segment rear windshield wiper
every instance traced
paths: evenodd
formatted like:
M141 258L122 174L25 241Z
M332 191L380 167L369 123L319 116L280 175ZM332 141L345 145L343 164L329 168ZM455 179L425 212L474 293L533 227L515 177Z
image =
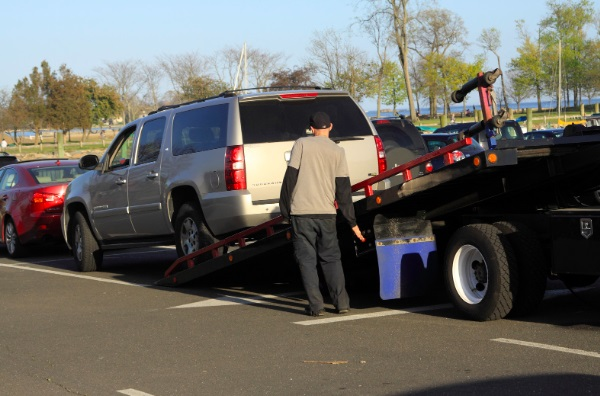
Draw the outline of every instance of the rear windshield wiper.
M366 138L362 137L355 137L357 136L349 137L331 137L330 135L330 139L337 143L341 142L342 141L348 141L359 140L363 140Z

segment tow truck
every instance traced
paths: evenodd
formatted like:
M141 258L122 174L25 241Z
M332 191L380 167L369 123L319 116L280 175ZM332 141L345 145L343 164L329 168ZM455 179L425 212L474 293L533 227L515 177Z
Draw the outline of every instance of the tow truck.
M428 294L442 283L451 302L467 319L479 321L497 320L509 316L524 316L535 312L543 298L548 277L561 279L568 287L593 284L600 275L600 233L595 229L600 222L600 127L573 128L560 138L533 140L495 140L494 133L507 118L507 112L496 109L493 85L502 72L497 69L481 73L452 93L452 100L458 104L473 90L478 90L483 120L461 133L460 141L353 185L353 191L364 190L364 198L355 202L357 221L367 239L367 243L358 243L344 227L339 228L340 244L344 258L374 257L378 267L380 299L399 299ZM291 229L279 216L261 225L251 228L176 260L156 284L164 286L176 286L287 244L291 242ZM477 133L483 152L453 163L452 151L471 143ZM431 173L412 178L411 168L442 155L447 165ZM401 173L405 182L383 190L373 190L378 182ZM198 256L212 252L212 258L199 263Z

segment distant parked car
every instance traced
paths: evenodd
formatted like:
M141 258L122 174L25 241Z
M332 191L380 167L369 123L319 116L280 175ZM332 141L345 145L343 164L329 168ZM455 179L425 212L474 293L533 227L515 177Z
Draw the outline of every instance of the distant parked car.
M426 154L429 152L420 132L410 120L399 118L377 118L371 120L383 144L389 169L399 166ZM423 175L431 171L432 167L431 163L425 163L411 169L412 178ZM400 174L390 178L391 185L399 184L404 182L404 177Z
M54 160L39 160L18 162L0 168L0 213L1 219L0 240L5 246L9 257L17 257L25 255L28 245L47 243L64 243L60 225L60 218L63 207L64 193L69 182L86 171L79 168L77 160L52 159Z
M560 128L560 129L537 130L525 133L524 136L526 140L541 139L545 139L561 137L563 136L564 129Z
M434 152L448 145L459 141L459 133L431 133L429 134L423 134L422 137L425 141L430 152ZM453 161L456 162L472 156L484 150L482 146L475 140L470 144L452 152ZM443 157L436 157L431 161L435 170L444 166Z

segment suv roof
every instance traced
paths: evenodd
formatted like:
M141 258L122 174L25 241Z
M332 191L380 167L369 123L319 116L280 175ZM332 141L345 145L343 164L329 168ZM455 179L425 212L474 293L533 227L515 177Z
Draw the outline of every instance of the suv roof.
M427 146L416 126L408 119L393 117L384 117L380 118L375 118L371 120L384 146L389 170L390 169L408 162L414 159L427 154L428 150ZM426 164L420 164L418 167L413 169L413 177L426 174ZM396 175L391 178L392 186L403 181L402 175Z

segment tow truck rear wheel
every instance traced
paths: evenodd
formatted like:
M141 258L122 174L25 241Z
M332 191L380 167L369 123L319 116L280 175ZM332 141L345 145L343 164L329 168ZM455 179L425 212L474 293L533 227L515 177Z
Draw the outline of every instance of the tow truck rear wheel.
M548 271L549 266L541 244L535 233L525 225L515 222L498 222L493 225L501 230L503 234L507 237L515 253L517 260L519 280L519 285L516 296L510 316L521 316L529 314L535 311L542 301L546 290Z
M444 263L444 277L450 298L455 307L472 320L483 321L502 319L511 311L518 286L518 279L515 255L507 239L497 227L489 224L472 224L459 228L448 241Z
M177 253L180 258L219 241L213 236L205 225L199 206L191 201L182 205L177 214L175 224L176 246ZM197 257L199 261L204 261L212 258L212 253L208 252Z

